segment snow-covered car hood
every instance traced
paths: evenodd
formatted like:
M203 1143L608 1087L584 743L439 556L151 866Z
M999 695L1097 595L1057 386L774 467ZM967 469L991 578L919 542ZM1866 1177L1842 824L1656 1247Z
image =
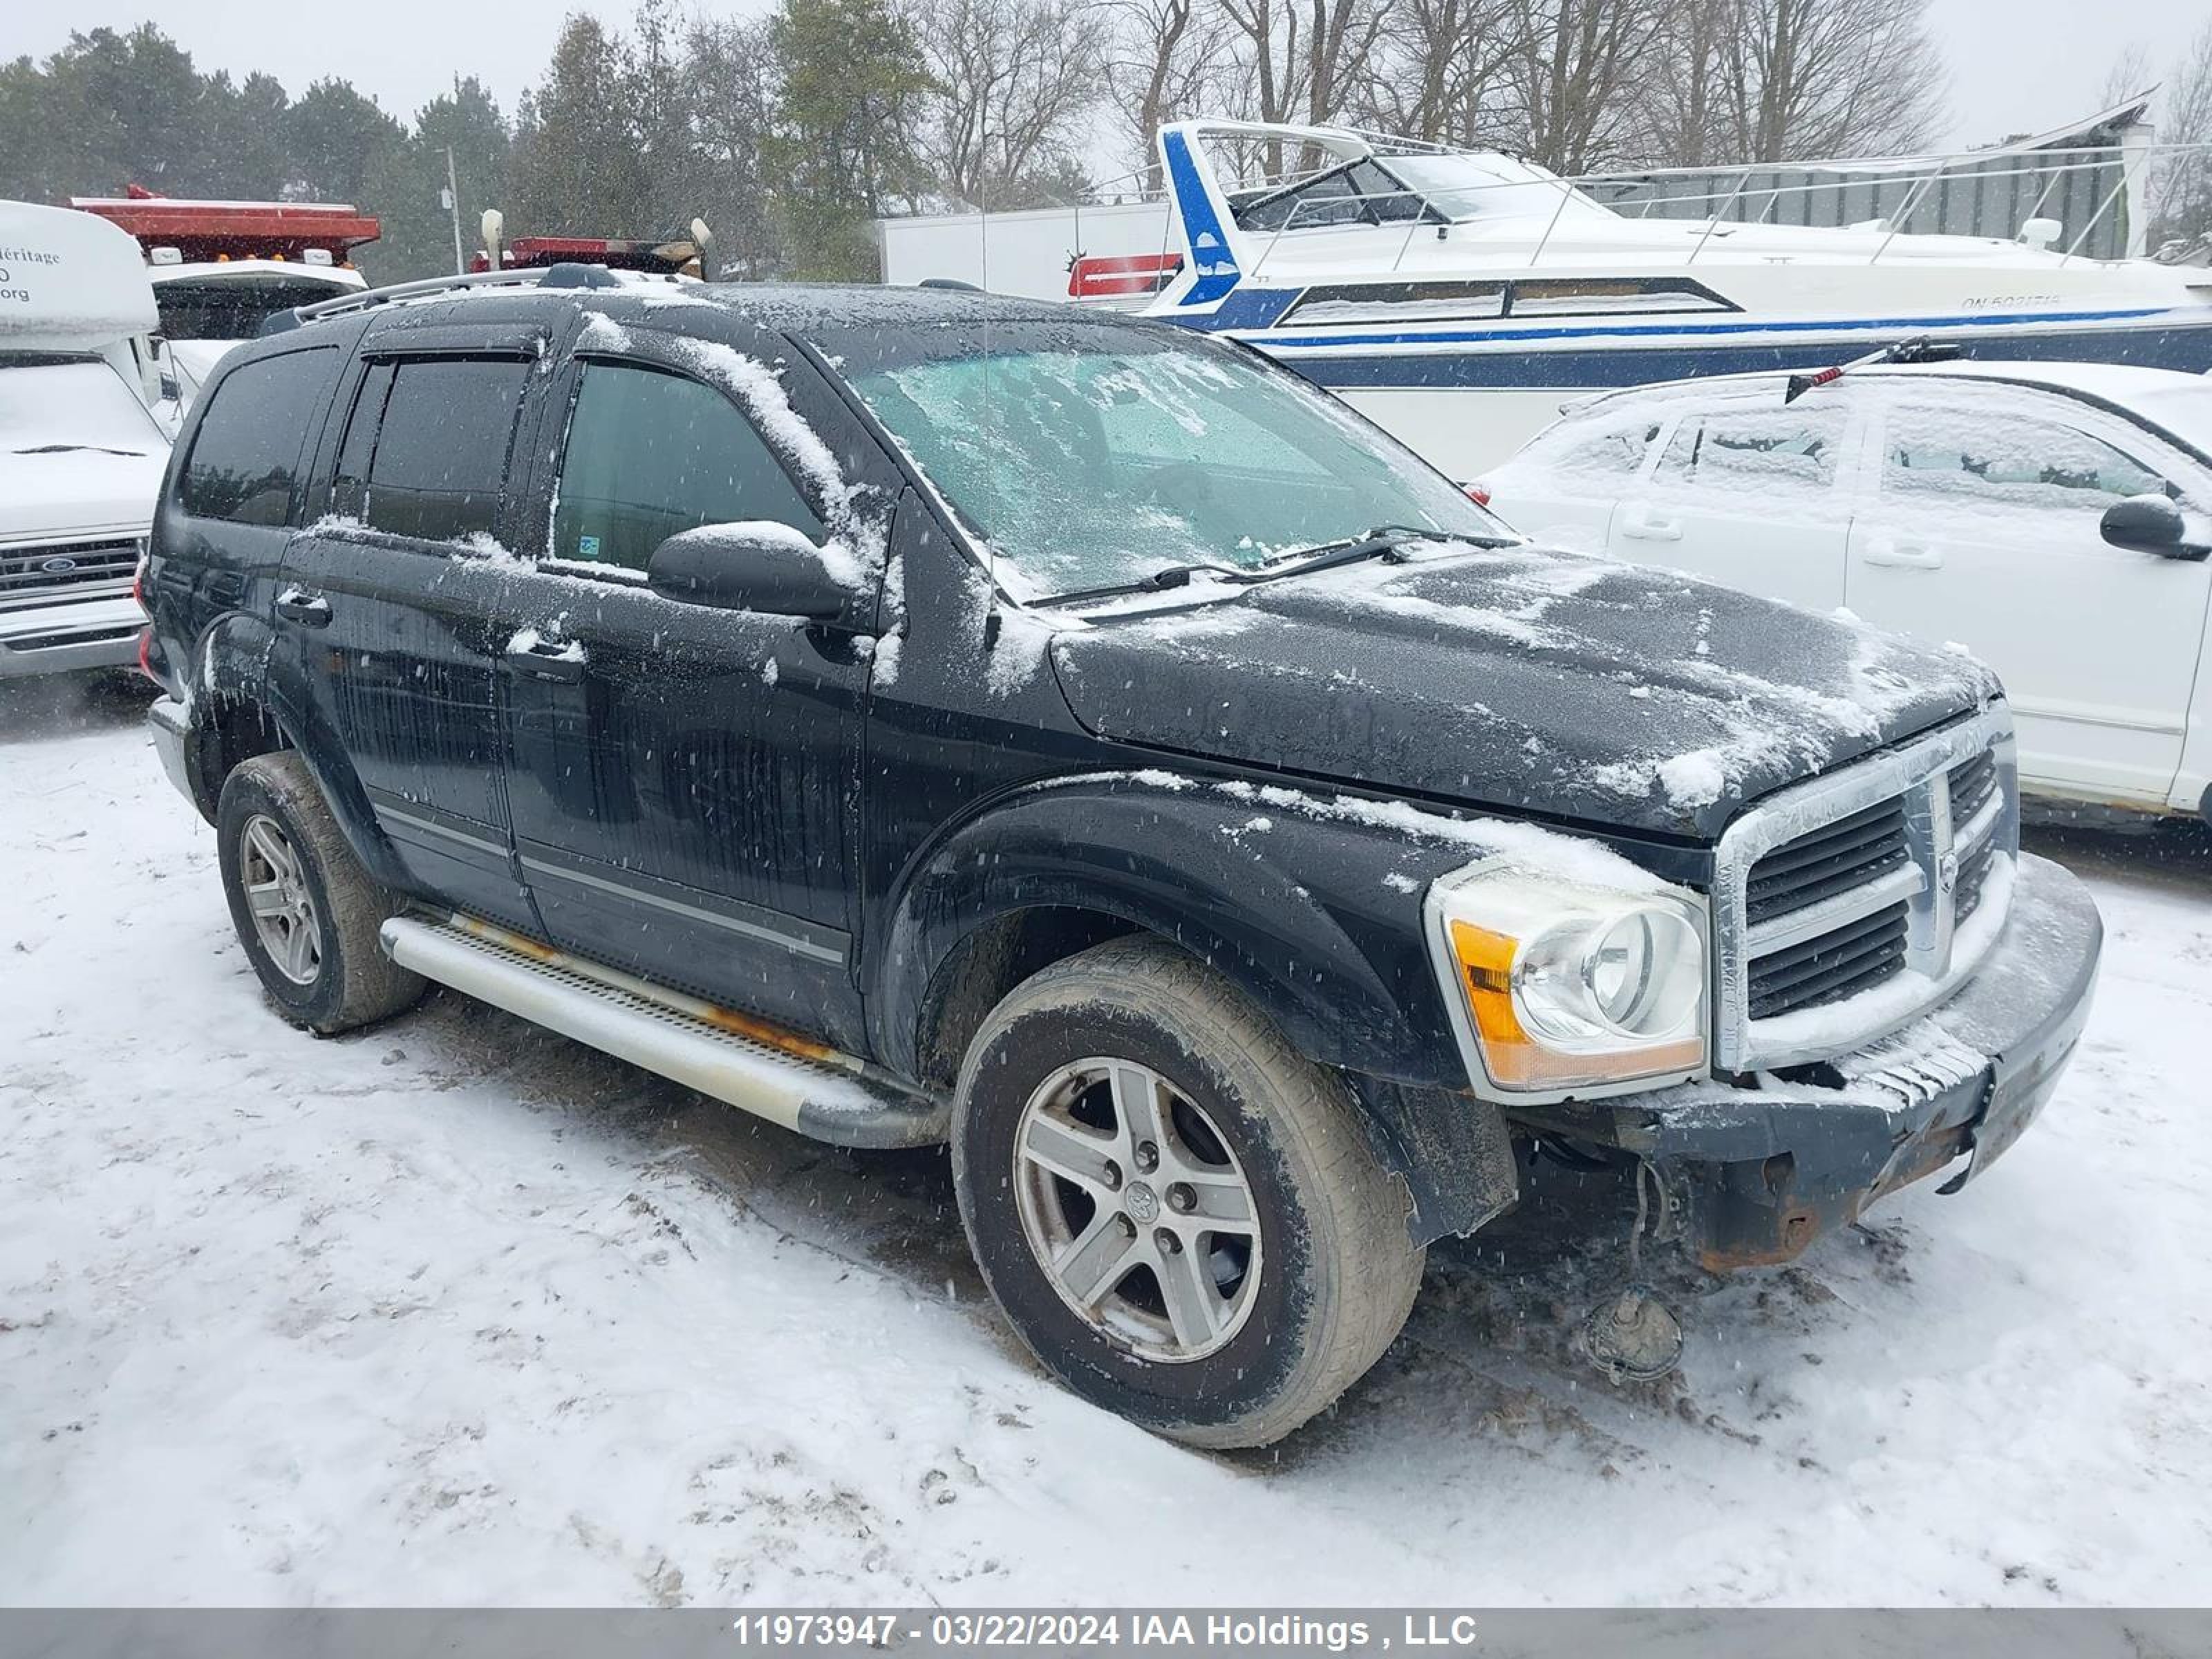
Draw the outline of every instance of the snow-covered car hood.
M1999 691L1990 671L1961 653L1924 648L1843 617L1820 616L1668 571L1524 547L1463 552L1429 544L1412 564L1368 563L1256 585L1237 598L1163 614L1100 618L1055 638L1052 657L1073 712L1092 732L1125 741L1477 805L1576 817L1620 828L1713 837L1745 801L1977 708Z
M143 449L114 453L104 448L33 447L31 453L0 448L0 544L100 533L143 534L151 520L168 456L157 438L149 438Z

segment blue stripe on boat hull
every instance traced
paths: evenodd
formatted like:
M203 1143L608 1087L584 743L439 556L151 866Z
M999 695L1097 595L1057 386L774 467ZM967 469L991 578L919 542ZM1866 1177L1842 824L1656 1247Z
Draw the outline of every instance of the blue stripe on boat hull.
M1247 340L1316 383L1333 388L1599 388L1626 386L1696 376L1818 368L1860 354L1865 341L1793 342L1786 344L1753 345L1734 340L1712 343L1516 350L1505 341L1447 354L1413 355L1401 352L1302 357L1262 338ZM2195 327L2127 327L2056 331L2021 329L1942 335L1942 342L1976 359L2106 362L2199 373L2212 370L2212 315Z

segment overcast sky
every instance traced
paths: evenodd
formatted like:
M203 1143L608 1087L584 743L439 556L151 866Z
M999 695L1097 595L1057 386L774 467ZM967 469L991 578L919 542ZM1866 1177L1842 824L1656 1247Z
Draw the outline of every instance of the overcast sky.
M104 25L126 28L150 15L206 69L268 70L295 94L319 75L342 74L402 118L446 87L456 72L477 74L507 108L543 70L564 14L585 9L619 21L630 11L629 0L609 5L574 0L392 0L316 5L292 0L69 0L48 6L13 0L0 8L0 58L46 54L63 46L70 32ZM1947 141L1962 146L2057 125L2092 110L2112 61L2130 41L2142 41L2163 64L2208 15L2203 0L1930 0L1935 26L1952 70L1954 125ZM720 15L757 14L769 0L710 0L700 9Z

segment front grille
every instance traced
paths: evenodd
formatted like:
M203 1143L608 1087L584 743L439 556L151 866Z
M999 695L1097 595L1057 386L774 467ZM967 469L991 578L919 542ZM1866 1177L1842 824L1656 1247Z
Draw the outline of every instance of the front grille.
M134 575L140 546L132 539L111 539L0 550L0 600L18 599L48 590L65 592L89 583L126 582Z
M1970 823L1996 793L2000 784L1995 753L1985 751L1949 769L1952 822L1961 829Z
M1925 976L1927 1000L1940 999L1972 964L1954 955L1958 923L1978 910L2001 854L2011 856L2018 838L2008 724L2000 706L1936 734L1803 785L1749 811L1723 838L1715 910L1723 952L1716 1056L1725 1070L1753 1070L1841 1054L1896 1024L1896 1004L1887 998L1877 1025L1860 1034L1833 1030L1833 1021L1777 1029L1771 1023L1801 1011L1842 1002L1912 972Z
M1749 1004L1752 1018L1761 1019L1843 999L1878 984L1904 968L1908 924L1907 904L1902 901L1819 935L1802 944L1781 948L1754 960L1750 975Z
M1988 877L1993 866L1996 850L1996 839L1993 836L1961 857L1954 895L1955 917L1962 921L1978 910Z
M1747 891L1747 919L1754 925L1784 916L1867 883L1909 861L1903 800L1893 799L1861 811L1767 854L1753 866Z

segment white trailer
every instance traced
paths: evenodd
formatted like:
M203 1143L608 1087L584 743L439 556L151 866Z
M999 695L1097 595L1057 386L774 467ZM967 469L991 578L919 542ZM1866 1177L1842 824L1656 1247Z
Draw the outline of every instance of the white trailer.
M884 282L893 286L913 286L927 281L956 281L1006 295L1139 309L1181 264L1181 240L1167 200L1152 200L1109 204L1056 207L985 215L975 213L881 219L877 223Z

